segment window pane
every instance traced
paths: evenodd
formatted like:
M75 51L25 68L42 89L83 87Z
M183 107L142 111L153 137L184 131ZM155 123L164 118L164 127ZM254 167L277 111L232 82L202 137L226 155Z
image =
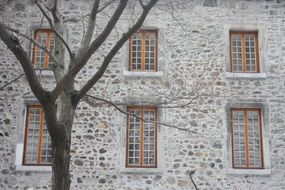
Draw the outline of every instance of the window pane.
M250 32L233 32L230 34L231 46L231 66L232 72L258 72L258 62L257 51L257 38L256 40L257 33Z
M26 153L25 155L26 159L26 163L37 163L37 159L39 142L39 138L40 120L40 116L41 110L37 108L30 108L26 111L28 112L27 120L28 118L27 125L27 132L26 137L27 135L26 146Z
M44 120L44 116L43 111L41 107L37 105L32 105L27 107L26 127L25 156L24 164L47 164L51 163L52 151L51 142L50 137L47 130L46 124Z
M145 35L145 70L154 70L155 50L156 38L156 34L152 32L146 32Z
M131 61L132 59L131 65L132 65L131 69L134 70L139 70L141 69L142 59L141 60L142 56L141 57L142 53L142 49L141 47L142 41L142 34L140 33L135 33L132 37L132 42L131 46L132 50L131 56L132 54L132 58Z
M259 112L257 111L250 111L246 112L248 113L248 137L249 155L249 166L252 167L261 167L261 158L260 139L259 122Z
M36 46L34 46L33 57L33 63L36 68L46 69L47 68L51 68L52 60L45 51L40 48ZM55 45L54 34L50 31L52 30L36 30L35 33L35 41L36 39L39 43L40 44L45 47L53 54Z
M232 53L232 71L235 72L241 72L242 70L242 46L241 39L242 41L242 36L238 34L233 34L231 35Z
M232 147L233 151L233 158L234 164L233 162L234 167L249 168L262 168L262 154L260 130L261 123L260 118L260 110L246 109L242 109L240 110L236 110L232 111L232 129L233 143Z
M156 118L156 110L152 108L136 108L134 109L129 109L128 112L137 116L144 119L142 120L133 116L128 116L128 154L127 165L142 166L155 166L155 159L156 144L155 140L156 130L156 124L154 123Z
M131 70L154 71L156 68L156 50L157 52L156 43L157 45L156 38L156 32L152 31L140 31L136 33L131 37L130 52L130 68Z
M234 162L234 166L238 167L242 167L245 166L245 161L244 163L245 157L245 142L244 117L244 112L242 111L233 111L232 114L233 140Z
M256 70L255 52L255 38L254 34L245 34L245 47L246 53L245 51L246 57L246 71L249 72L255 72Z

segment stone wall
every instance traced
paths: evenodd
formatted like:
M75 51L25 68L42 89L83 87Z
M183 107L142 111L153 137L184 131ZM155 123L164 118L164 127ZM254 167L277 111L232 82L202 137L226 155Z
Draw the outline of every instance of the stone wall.
M189 133L164 126L159 126L159 151L158 158L159 166L157 170L128 171L124 170L124 159L126 116L108 105L99 105L95 107L83 101L77 108L72 140L71 189L107 189L138 190L167 189L171 190L194 189L189 177L190 170L195 170L194 179L200 190L233 190L238 189L247 190L285 190L285 121L285 1L265 0L258 1L248 0L214 0L192 1L182 1L183 5L175 5L176 11L172 12L170 7L155 8L146 19L144 26L159 28L159 67L164 75L160 77L130 77L123 74L127 70L128 44L124 46L115 58L103 77L89 93L118 102L123 110L131 103L140 104L158 104L170 99L166 97L176 98L181 95L190 97L194 90L198 88L201 95L187 108L165 108L158 106L160 122L178 126L185 126L196 133ZM23 128L22 108L23 100L33 97L24 77L0 92L0 189L50 189L50 171L16 171L15 164L16 145ZM270 174L229 174L230 164L229 160L228 125L227 108L233 105L246 105L259 104L268 112L266 130L268 148L264 153L269 158ZM245 30L258 30L260 43L261 74L255 77L241 76L229 76L229 59L228 50L229 30L238 28ZM15 0L0 8L0 21L31 35L32 29L40 25L41 16L31 1ZM131 23L130 14L132 10L127 10L117 28L100 50L88 63L78 77L76 86L80 87L96 70L105 53L121 33L126 30ZM0 42L0 82L1 86L22 73L22 69L15 58L2 42ZM86 13L92 1L65 0L60 3L65 17ZM68 23L66 27L66 37L73 50L80 45L82 34L82 22ZM40 77L47 88L52 88L52 77L44 74ZM103 14L98 20L98 30L102 28L105 18ZM23 42L23 46L29 51L31 45L27 42ZM178 103L184 103L181 99Z

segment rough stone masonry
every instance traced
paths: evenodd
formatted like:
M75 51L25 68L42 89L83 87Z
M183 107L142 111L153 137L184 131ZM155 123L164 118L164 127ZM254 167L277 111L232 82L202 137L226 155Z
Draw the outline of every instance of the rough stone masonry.
M183 190L195 189L189 178L190 171L195 170L193 178L199 190L285 190L285 26L285 0L189 0L174 4L174 10L170 7L155 7L146 20L143 27L158 29L158 73L142 73L138 75L128 72L128 61L129 53L127 43L116 56L104 76L90 93L99 97L103 97L119 104L122 109L126 110L128 105L157 105L159 122L187 127L196 133L189 133L169 127L158 125L158 168L125 168L127 116L107 104L99 104L94 108L89 102L83 101L77 109L72 138L71 189L78 190L98 189L107 190ZM25 124L25 105L36 100L31 93L26 80L22 78L0 91L0 189L6 190L23 189L27 190L50 189L51 168L40 169L40 166L16 167L16 158L23 153L19 148L23 140ZM247 169L236 169L232 166L230 109L235 108L249 108L258 106L262 111L262 135L264 168L255 170ZM232 73L230 63L230 48L229 35L230 31L258 31L259 73ZM42 16L31 0L13 0L0 7L0 22L32 36L34 30L41 25ZM95 54L78 76L76 86L81 86L96 71L103 56L113 43L132 23L131 10L127 10L116 29L100 49L101 54ZM17 60L1 41L0 44L0 86L12 80L23 72ZM90 9L91 0L62 0L59 5L64 17L83 15ZM66 26L65 37L73 50L81 44L83 22L68 22ZM173 105L183 102L179 97L191 94L196 88L201 94L190 106L182 108L169 108L160 103L174 99ZM38 74L47 89L54 87L53 74L43 72ZM106 15L102 14L98 19L98 32L104 27ZM26 51L31 52L31 43L21 39ZM44 22L42 26L49 26Z

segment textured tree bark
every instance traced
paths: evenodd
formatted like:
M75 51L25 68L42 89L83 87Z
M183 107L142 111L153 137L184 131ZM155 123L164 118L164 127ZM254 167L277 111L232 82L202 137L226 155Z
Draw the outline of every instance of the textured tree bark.
M71 135L72 127L74 118L75 110L76 106L71 103L71 94L62 94L60 98L61 98L60 112L59 117L59 121L56 128L57 136L56 138L52 138L53 157L52 168L52 190L69 190L71 181L70 178L70 174L69 170L70 164L70 157ZM74 87L67 84L66 91L71 91Z
M69 157L70 151L70 140L65 139L61 139L63 140L58 141L56 145L53 145L53 155L52 174L52 190L69 190L70 188L70 183L71 183L69 171L70 161L70 155Z
M102 77L115 55L123 45L131 36L135 32L140 28L148 13L158 0L150 0L147 4L140 0L142 11L140 17L126 33L117 41L109 52L98 70L82 88L77 91L74 88L74 81L76 76L85 65L92 55L98 50L108 37L114 28L121 16L127 6L128 0L122 0L118 1L118 5L109 21L99 35L91 42L92 37L96 22L96 15L100 6L100 0L95 0L91 13L88 30L83 43L82 47L78 49L76 55L72 52L69 46L62 37L63 33L63 25L60 14L57 9L58 0L54 0L54 5L50 8L45 8L36 0L36 4L50 25L56 35L55 39L54 60L53 71L55 75L56 83L56 87L50 91L45 90L38 78L30 58L25 50L21 45L20 40L7 31L8 27L0 23L0 38L14 54L21 64L32 91L43 107L48 130L52 141L53 158L52 167L52 190L69 190L71 182L69 170L70 164L70 156L71 136L75 110L77 105L86 94L98 81ZM65 48L69 52L70 58L70 62L69 67L64 57L64 52ZM20 32L14 29L9 30L19 35ZM30 39L35 44L41 45L33 39ZM58 97L60 97L60 105L57 104ZM53 19L49 17L49 11L52 15ZM56 114L59 109L60 113ZM25 37L27 35L21 35Z

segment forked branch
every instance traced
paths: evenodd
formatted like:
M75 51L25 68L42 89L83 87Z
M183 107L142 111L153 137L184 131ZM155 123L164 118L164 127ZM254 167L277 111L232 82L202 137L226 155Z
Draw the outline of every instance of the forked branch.
M28 55L23 48L16 37L13 36L6 30L4 25L0 23L0 37L2 40L7 46L14 54L17 58L22 66L31 89L40 102L47 102L50 98L48 92L43 89L39 81L35 72L32 64Z
M144 21L148 13L158 0L151 0L145 7L139 18L135 24L125 33L123 35L121 38L113 47L109 52L105 58L101 66L94 76L83 86L74 99L73 103L76 105L80 100L104 74L110 63L113 58L119 50L125 43L130 37L133 33L134 33L140 28Z
M35 2L37 6L40 10L48 22L53 31L60 40L63 43L69 54L71 59L75 58L74 57L74 55L71 50L68 44L67 43L55 28L53 24L52 20L48 15L41 5L38 2L38 0L35 0ZM59 18L56 15L56 10L53 9L57 7L58 6L54 5L52 10L52 14L54 14L54 17ZM57 22L57 19L55 19L55 22ZM54 2L57 3L57 1ZM59 20L58 21L59 23Z
M38 47L47 53L52 60L53 61L56 63L58 63L58 61L55 57L46 47L47 46L44 46L37 42L36 40L25 34L20 32L20 30L14 29L7 26L3 25L6 29L10 31L19 35L28 40L34 45Z
M57 98L63 91L66 84L76 76L78 72L82 69L90 58L99 47L103 44L107 37L108 37L115 26L123 12L127 4L128 0L120 0L119 4L116 9L114 13L104 29L101 33L91 44L87 51L83 51L79 50L79 52L76 57L73 63L66 74L61 81L59 81L57 85L52 92L54 97Z

